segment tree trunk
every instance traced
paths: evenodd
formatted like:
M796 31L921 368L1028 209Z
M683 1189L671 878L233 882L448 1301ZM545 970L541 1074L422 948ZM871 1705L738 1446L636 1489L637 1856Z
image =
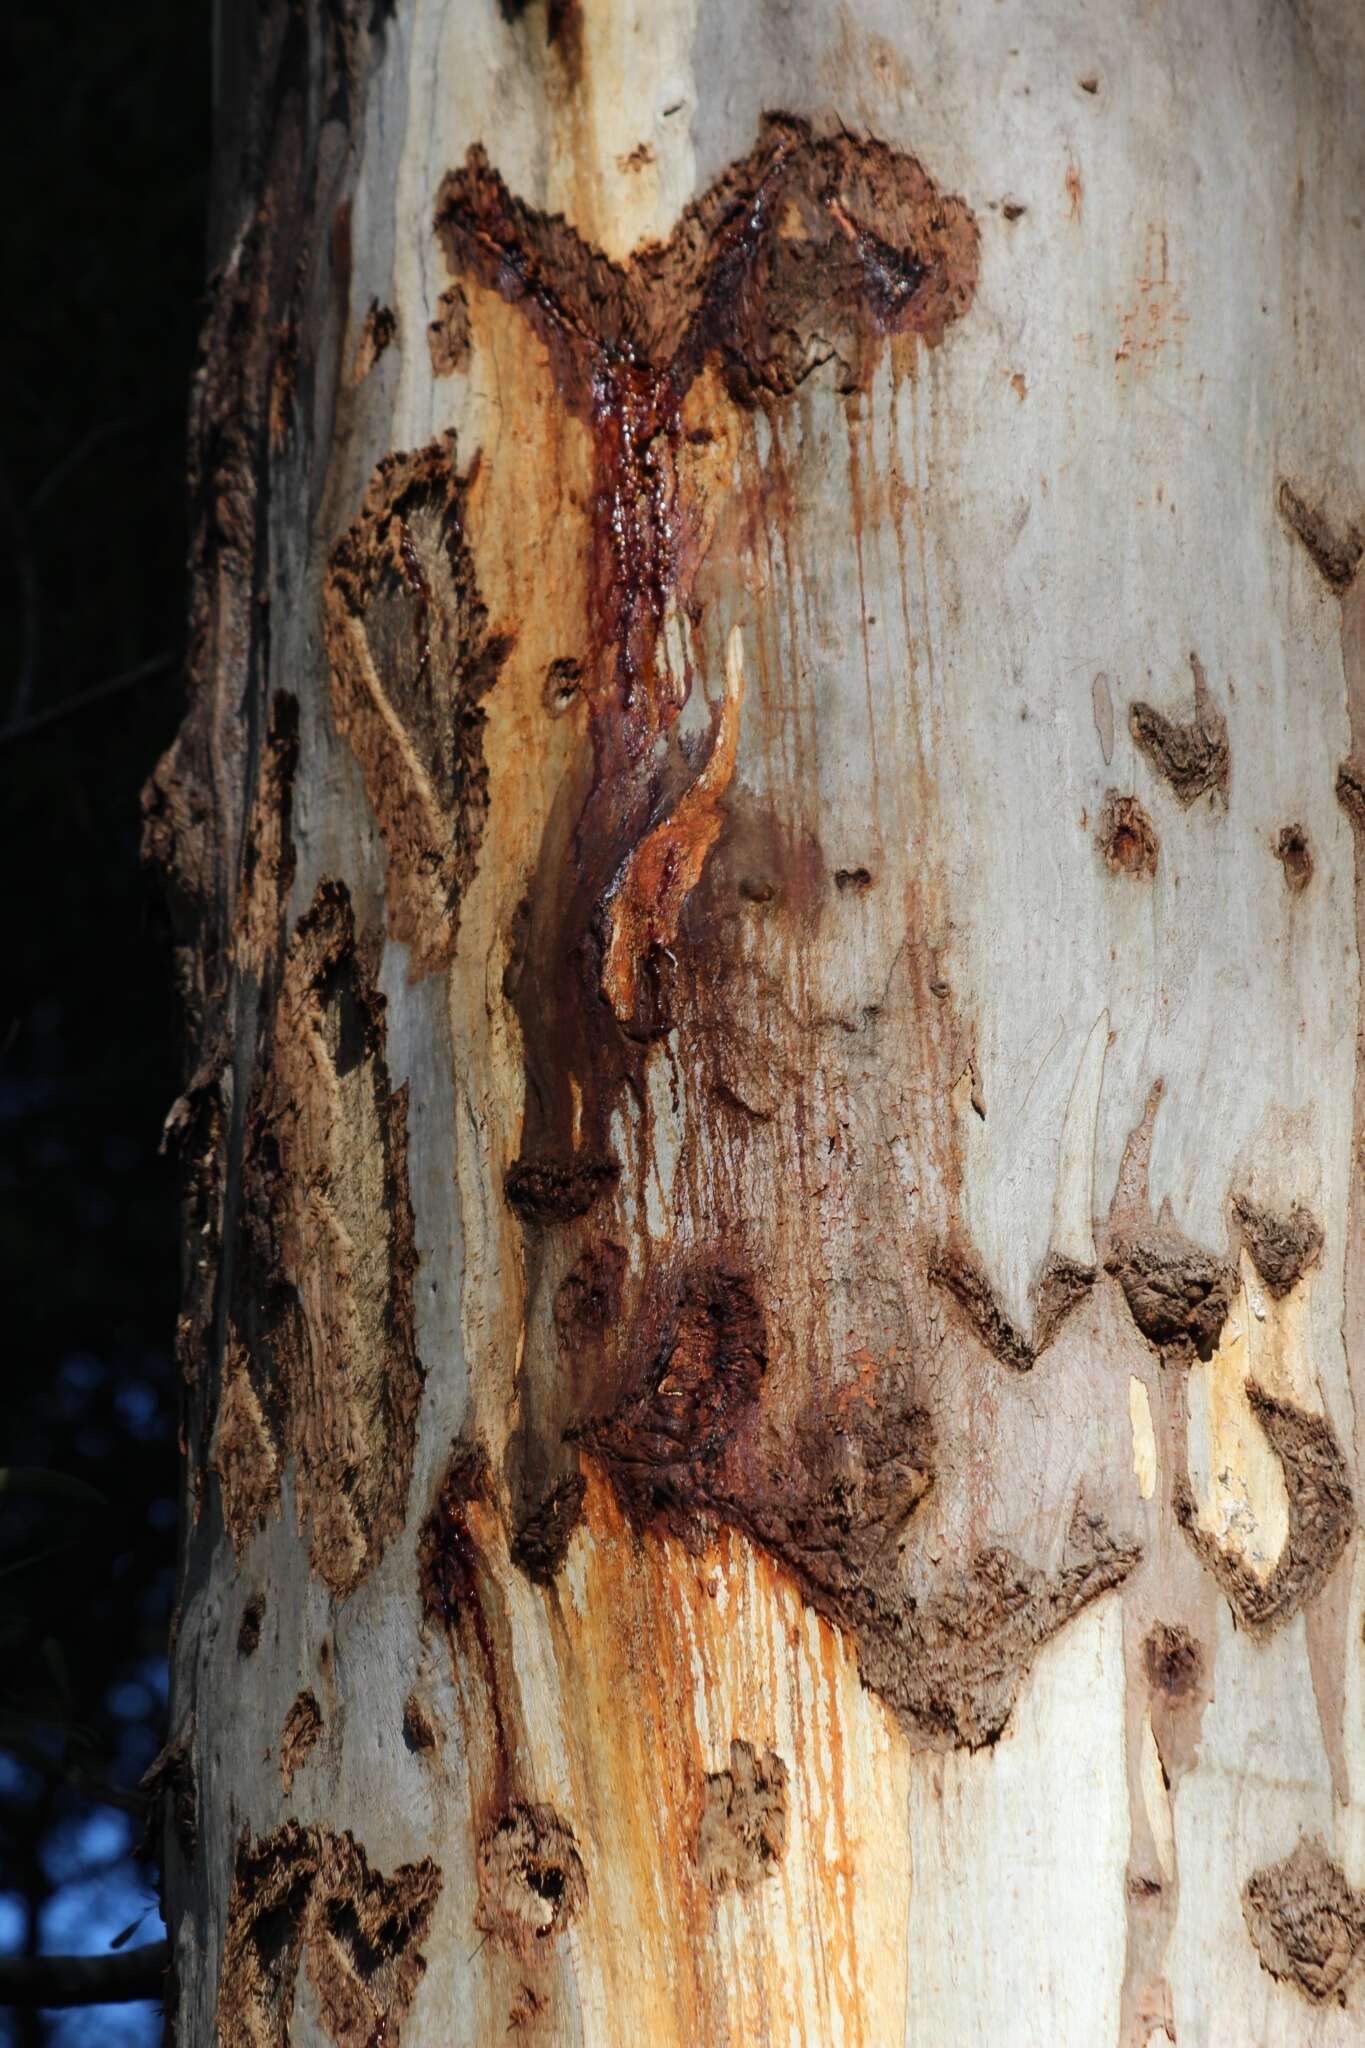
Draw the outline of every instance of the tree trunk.
M176 2037L182 2044L807 2043L1329 2044L1358 2040L1365 2000L1365 1570L1355 1532L1365 1368L1357 839L1365 827L1364 36L1353 0L1103 0L1077 11L990 0L809 0L282 0L222 13L214 288L196 397L191 709L148 794L148 842L171 872L193 1056L168 1128L186 1163L185 1515L171 1743L161 1760Z

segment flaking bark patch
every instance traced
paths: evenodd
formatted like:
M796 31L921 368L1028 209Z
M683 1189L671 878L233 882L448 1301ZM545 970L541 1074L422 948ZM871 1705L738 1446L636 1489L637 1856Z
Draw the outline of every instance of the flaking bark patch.
M327 2036L341 2048L397 2048L401 2026L426 1965L420 1951L441 1887L441 1873L430 1859L397 1868L389 1878L371 1870L364 1852L351 1834L289 1823L253 1843L244 1835L237 1851L224 1945L216 2028L219 2048L289 2048L299 1966L306 1967Z
M1099 818L1096 843L1110 872L1149 878L1156 873L1160 846L1151 820L1138 798L1111 789L1106 794Z
M214 1449L226 1523L238 1552L278 1495L281 1466L294 1457L300 1521L311 1525L312 1566L336 1594L352 1591L403 1522L423 1372L415 1351L412 1294L416 1257L406 1163L406 1088L391 1090L384 1055L384 1000L359 949L349 895L340 883L323 882L292 938L247 1117L243 1177L243 1258L236 1312L251 1341L239 1335L229 1344Z
M1254 1383L1247 1383L1248 1401L1281 1465L1288 1499L1288 1528L1282 1553L1268 1579L1262 1581L1200 1527L1191 1491L1183 1482L1175 1494L1175 1514L1189 1541L1226 1596L1240 1624L1255 1633L1269 1633L1286 1622L1317 1596L1345 1550L1354 1524L1354 1505L1347 1464L1329 1422L1272 1397Z
M508 643L490 632L464 533L465 480L456 471L453 436L413 453L386 455L371 477L358 517L333 551L323 593L333 715L356 755L388 855L387 889L390 933L408 947L414 977L446 964L454 951L462 895L472 879L486 819L488 792L481 700L493 685Z
M253 1594L245 1604L239 1625L237 1640L238 1655L246 1658L254 1655L259 1646L262 1627L266 1610L266 1596L263 1590Z
M292 794L298 759L298 701L291 695L279 692L272 701L270 719L257 768L256 787L244 850L242 879L233 934L233 950L239 962L260 979L281 946L283 922L295 871L295 856L292 833Z
M1138 1560L1139 1548L1077 1511L1059 1570L1046 1572L999 1548L980 1551L962 1569L944 1568L935 1592L918 1601L905 1584L900 1553L907 1524L932 1483L933 1443L928 1419L905 1384L884 1383L875 1403L836 1396L828 1407L808 1414L784 1443L765 1425L758 1400L766 1364L766 1337L754 1283L733 1268L695 1269L677 1287L671 1308L647 1310L635 1339L637 1379L608 1416L571 1432L601 1463L632 1519L700 1546L717 1522L741 1529L787 1568L815 1610L853 1639L863 1682L882 1697L914 1738L932 1746L981 1746L998 1738L1041 1643L1101 1593L1123 1582Z
M1002 1363L1019 1372L1028 1371L1051 1344L1070 1315L1086 1297L1097 1276L1094 1267L1050 1251L1039 1274L1034 1293L1033 1335L1022 1331L1007 1314L974 1251L952 1239L935 1254L930 1263L930 1278L958 1303L985 1348Z
M1157 1224L1146 1230L1118 1237L1106 1261L1106 1269L1118 1278L1136 1326L1168 1363L1188 1363L1192 1355L1206 1361L1214 1354L1237 1287L1236 1269L1167 1226Z
M1321 2004L1334 1997L1344 2003L1348 1980L1365 1951L1365 1894L1352 1888L1319 1836L1303 1837L1289 1856L1255 1871L1242 1890L1242 1909L1248 1933L1263 1968L1277 1980L1291 1985L1313 2004Z
M435 316L428 325L427 336L433 376L448 376L464 366L468 359L470 346L470 327L468 303L462 286L457 282L444 289L439 298Z
M1143 1643L1144 1666L1150 1685L1174 1705L1197 1694L1203 1682L1205 1667L1204 1653L1199 1643L1183 1625L1158 1623L1151 1629Z
M609 1240L588 1246L556 1289L553 1313L559 1343L570 1353L598 1345L619 1317L626 1260L624 1248Z
M285 1716L278 1748L278 1762L282 1787L286 1798L290 1795L295 1775L308 1759L322 1732L323 1718L316 1697L310 1689L299 1693Z
M1307 832L1301 824L1293 823L1281 829L1274 843L1275 857L1281 862L1286 886L1293 895L1301 894L1309 886L1315 869Z
M522 1523L511 1544L511 1560L537 1584L549 1584L563 1564L571 1538L582 1516L585 1482L581 1473L574 1473L559 1481Z
M397 331L397 319L393 310L372 297L363 321L352 372L352 383L359 384L364 380L393 341Z
M1226 799L1229 779L1230 759L1227 722L1208 689L1204 668L1197 654L1189 655L1194 681L1194 718L1181 724L1142 700L1131 704L1129 722L1133 741L1171 788L1182 806L1189 806L1204 792L1214 789Z
M417 1755L428 1755L436 1749L438 1742L437 1731L427 1707L415 1692L410 1692L405 1700L402 1721L403 1741L410 1752Z
M786 1853L788 1834L788 1772L785 1764L773 1749L758 1751L747 1741L735 1738L730 1745L730 1767L705 1777L697 1853L698 1867L703 1880L713 1890L750 1890L773 1871Z
M864 1682L880 1693L920 1738L935 1744L975 1749L993 1743L1002 1733L1039 1648L1094 1599L1123 1583L1142 1555L1136 1542L1113 1537L1102 1522L1078 1512L1073 1519L1068 1555L1055 1573L1035 1568L1003 1548L985 1549L923 1604L903 1598L895 1605L870 1588L859 1589L840 1604L851 1618Z
M193 1862L198 1844L198 1795L193 1760L192 1730L187 1727L166 1743L140 1779L139 1789L148 1801L149 1821L163 1807L168 1812L179 1848L186 1861Z
M478 1901L475 1923L481 1931L525 1958L557 1938L581 1910L587 1895L587 1878L572 1831L548 1805L518 1803L511 1807L481 1841L477 1861Z
M419 1585L424 1615L446 1628L474 1607L477 1590L477 1550L467 1514L472 1503L490 1498L492 1481L487 1453L482 1446L456 1439L431 1513L423 1521L418 1540Z
M1353 524L1343 533L1337 533L1320 510L1309 505L1286 479L1281 481L1278 496L1279 510L1287 525L1303 545L1328 585L1339 594L1348 589L1354 578L1365 549L1365 537Z
M1255 1268L1271 1294L1279 1299L1288 1294L1320 1256L1324 1241L1323 1229L1314 1216L1301 1204L1296 1202L1287 1214L1277 1214L1254 1203L1248 1196L1234 1196L1233 1209Z

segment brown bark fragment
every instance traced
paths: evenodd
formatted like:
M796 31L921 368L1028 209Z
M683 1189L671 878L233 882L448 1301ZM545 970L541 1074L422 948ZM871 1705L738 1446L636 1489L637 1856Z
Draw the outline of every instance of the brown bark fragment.
M352 382L358 385L363 381L395 338L397 330L397 319L393 310L372 297L364 319L352 369Z
M1288 1498L1288 1527L1283 1550L1269 1578L1263 1582L1200 1527L1190 1488L1183 1482L1176 1490L1174 1512L1190 1543L1224 1593L1242 1625L1255 1633L1270 1633L1315 1599L1346 1549L1354 1524L1354 1505L1347 1464L1329 1422L1271 1397L1252 1382L1246 1387L1249 1403L1281 1464Z
M526 304L528 318L561 341L572 335L692 381L707 350L715 349L737 396L791 392L817 364L837 354L847 377L862 382L881 336L910 330L935 343L971 303L978 269L978 232L963 200L943 194L913 158L843 133L818 139L806 122L770 115L753 150L688 208L666 244L650 244L622 266L587 245L562 217L540 215L510 194L480 149L445 180L435 218L453 270L466 268Z
M1324 1233L1316 1218L1301 1204L1295 1202L1288 1215L1276 1214L1257 1205L1247 1196L1238 1195L1233 1198L1233 1208L1247 1248L1258 1273L1272 1295L1279 1299L1287 1295L1319 1258L1324 1244Z
M1323 578L1338 595L1344 593L1353 580L1365 549L1365 536L1353 524L1342 534L1335 533L1321 511L1309 505L1286 479L1279 486L1278 503L1282 517L1310 555Z
M917 1740L977 1748L1000 1735L1039 1645L1098 1594L1122 1582L1138 1561L1139 1548L1077 1512L1059 1571L1045 1572L1000 1549L981 1550L962 1569L944 1568L936 1592L918 1601L905 1583L899 1552L906 1525L932 1481L932 1440L926 1415L892 1375L871 1402L850 1393L809 1414L788 1439L779 1441L761 1414L759 1395L766 1364L766 1336L752 1282L731 1268L700 1268L682 1278L671 1310L647 1310L632 1341L637 1379L611 1414L570 1432L600 1460L632 1518L699 1544L716 1520L736 1525L788 1567L817 1612L853 1637L863 1682L883 1697Z
M581 1473L575 1473L558 1482L535 1509L523 1520L511 1544L511 1560L536 1583L548 1585L563 1564L573 1533L581 1518L586 1483Z
M1278 1980L1291 1985L1313 2004L1321 2004L1334 1997L1344 2002L1347 1980L1365 1950L1365 1893L1354 1891L1318 1836L1302 1836L1293 1851L1281 1861L1259 1868L1243 1887L1242 1906L1247 1929L1263 1968Z
M1111 789L1106 793L1100 815L1096 843L1111 872L1149 878L1156 873L1159 845L1152 822L1138 799Z
M983 1550L941 1590L920 1605L902 1598L898 1607L866 1587L848 1598L846 1610L856 1617L855 1631L863 1680L890 1703L913 1732L929 1742L974 1749L993 1743L1004 1729L1039 1647L1094 1599L1124 1582L1142 1555L1136 1542L1111 1536L1103 1524L1078 1512L1073 1521L1067 1555L1057 1572L1042 1571L1000 1547Z
M198 1843L198 1801L190 1728L183 1728L160 1751L140 1780L139 1789L148 1801L150 1825L153 1814L163 1806L167 1810L182 1854L187 1862L193 1861Z
M238 1551L276 1497L282 1463L296 1457L299 1518L311 1523L312 1564L336 1594L350 1592L402 1525L424 1372L415 1352L412 1294L416 1257L406 1163L406 1089L391 1090L384 1055L384 1001L359 950L349 896L340 883L322 883L292 939L255 1089L248 1106L243 1174L243 1256L236 1312L253 1339L230 1348L214 1448L226 1522ZM377 1247L377 1255L357 1257L356 1246Z
M1286 886L1292 894L1300 894L1307 888L1315 869L1307 832L1301 824L1294 823L1283 827L1275 841L1274 848L1275 856L1282 864Z
M1119 1278L1133 1321L1168 1363L1188 1363L1192 1355L1204 1360L1213 1356L1237 1286L1236 1269L1167 1226L1157 1225L1115 1238L1105 1269Z
M771 1749L756 1751L749 1742L735 1738L730 1745L730 1767L705 1777L697 1853L698 1867L704 1882L713 1890L750 1890L772 1872L786 1853L788 1834L788 1773L784 1761Z
M447 1627L475 1603L477 1554L468 1514L471 1503L489 1498L492 1481L487 1454L482 1446L456 1440L435 1504L419 1532L418 1551L419 1584L424 1614Z
M370 1870L364 1851L350 1834L289 1823L253 1843L244 1835L237 1852L220 1976L217 2022L218 2048L288 2048L299 1966L305 1963L327 2035L340 2048L397 2048L401 2025L426 1965L418 1946L426 1934L441 1887L441 1873L430 1859L397 1868L389 1879Z
M541 1226L571 1221L588 1213L602 1195L610 1191L620 1174L617 1161L605 1158L562 1162L546 1160L518 1162L505 1176L505 1199L525 1223Z
M1086 1296L1096 1280L1096 1268L1051 1251L1040 1271L1034 1293L1033 1336L1021 1331L1004 1310L975 1252L952 1240L934 1255L929 1268L931 1280L948 1292L961 1307L983 1345L1002 1363L1019 1372L1030 1370L1054 1340L1067 1318Z
M298 702L288 693L277 693L272 702L270 720L257 765L256 790L245 841L242 878L232 936L233 951L238 961L260 979L279 947L295 869L295 856L292 833L292 793L298 758Z
M508 643L490 633L464 533L464 503L469 481L457 474L452 436L414 453L388 455L375 469L356 520L334 549L324 588L324 611L334 716L355 752L388 854L389 931L410 950L410 972L417 977L449 962L456 940L461 896L472 878L486 820L487 790L481 700L494 683Z
M561 1345L569 1352L598 1344L620 1315L623 1276L626 1268L626 1253L620 1245L607 1241L587 1247L556 1289L553 1312L556 1331Z
M323 1718L316 1697L310 1689L299 1693L285 1716L278 1748L278 1763L282 1786L286 1799L290 1795L295 1775L307 1760L322 1732Z
M1149 1684L1170 1702L1175 1703L1188 1699L1197 1694L1204 1677L1204 1656L1201 1646L1183 1625L1159 1623L1149 1632L1143 1643L1144 1662Z
M478 1899L476 1926L523 1957L533 1953L536 1944L553 1942L580 1911L587 1896L587 1880L572 1830L546 1804L514 1804L482 1840L477 1857Z
M256 1386L245 1346L233 1335L225 1349L218 1411L210 1462L218 1477L224 1520L235 1551L239 1554L279 1499L280 1452Z
M427 336L433 375L439 377L449 376L464 366L468 359L470 346L470 328L468 304L463 288L457 281L445 289L438 298L436 315L428 325Z
M266 1609L266 1594L261 1590L252 1594L243 1609L238 1631L237 1644L238 1654L244 1658L254 1655L259 1646L262 1626Z
M403 1739L408 1749L415 1754L426 1755L436 1750L438 1740L436 1728L424 1704L415 1692L410 1692L405 1700L402 1724Z
M1188 806L1207 790L1216 790L1226 798L1229 779L1230 759L1227 722L1208 689L1204 668L1196 653L1189 655L1194 681L1194 719L1180 724L1144 701L1131 704L1128 723L1135 743L1173 790L1181 806Z
M1338 801L1347 813L1353 827L1357 832L1365 831L1365 771L1353 760L1348 760L1339 765L1335 785L1335 793Z
M930 1265L930 1279L949 1293L963 1310L983 1345L1002 1363L1017 1371L1030 1371L1035 1361L1034 1347L1004 1311L976 1254L958 1244L950 1243L939 1250Z

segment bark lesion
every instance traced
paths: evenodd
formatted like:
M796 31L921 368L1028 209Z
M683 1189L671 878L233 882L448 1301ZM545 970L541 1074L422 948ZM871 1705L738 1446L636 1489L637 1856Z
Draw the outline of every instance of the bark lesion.
M1282 1551L1270 1575L1264 1580L1202 1528L1188 1481L1177 1484L1174 1503L1176 1518L1197 1555L1222 1589L1241 1625L1254 1633L1268 1633L1283 1624L1318 1596L1345 1551L1354 1526L1354 1502L1346 1460L1330 1423L1274 1397L1253 1382L1247 1385L1247 1401L1282 1468L1288 1503L1288 1528Z
M1188 721L1176 721L1149 703L1139 700L1130 705L1129 724L1134 742L1173 791L1181 806L1189 807L1201 794L1213 790L1226 800L1231 766L1227 721L1210 692L1203 664L1193 651L1190 655L1194 693L1194 717Z
M730 1264L687 1272L675 1285L670 1305L643 1310L627 1343L628 1379L614 1407L570 1433L600 1463L635 1525L668 1532L700 1549L720 1523L736 1527L786 1567L815 1611L851 1638L864 1684L881 1696L913 1739L930 1746L979 1748L999 1738L1041 1644L1102 1593L1122 1584L1140 1559L1140 1547L1077 1508L1056 1570L1031 1564L1002 1546L986 1546L938 1571L931 1591L919 1598L909 1588L901 1557L909 1524L934 1482L936 1458L931 1423L904 1374L888 1374L873 1400L853 1387L812 1408L783 1436L763 1415L760 1393L767 1370L767 1325L754 1279Z
M442 1887L441 1872L430 1858L396 1868L388 1878L373 1870L352 1833L290 1823L255 1841L244 1835L236 1852L219 1988L216 2033L219 2048L289 2048L299 1968L306 1968L324 2030L338 2048L398 2047L402 2025L426 1966L420 1950Z
M1344 2004L1349 1983L1365 1953L1365 1892L1353 1888L1319 1836L1302 1836L1293 1851L1277 1862L1258 1868L1242 1890L1242 1915L1262 1968L1279 1981L1291 1986L1311 2003L1321 2005L1334 1998Z
M410 950L412 973L419 976L449 962L457 939L461 898L473 879L487 814L488 773L483 750L484 698L495 681L511 643L491 629L478 587L464 525L468 480L457 471L453 435L419 450L385 456L372 475L357 518L333 550L324 586L324 612L334 717L356 755L388 855L389 930Z
M284 1463L295 1458L300 1521L311 1522L312 1566L336 1594L351 1592L402 1525L424 1373L415 1348L413 1280L417 1262L407 1171L407 1091L391 1087L385 1056L385 1004L359 941L349 894L340 883L323 882L291 940L245 1121L240 1269L213 1448L225 1520L238 1553L278 1498Z
M1056 1340L1065 1322L1088 1296L1098 1275L1094 1265L1053 1249L1047 1254L1033 1288L1031 1329L1024 1330L1008 1315L975 1250L954 1236L932 1254L928 1278L954 1300L985 1349L1001 1363L1018 1372L1028 1372Z
M729 1767L704 1777L697 1851L698 1870L709 1889L749 1891L771 1874L786 1854L788 1838L788 1770L782 1758L771 1748L759 1750L741 1738L731 1740Z

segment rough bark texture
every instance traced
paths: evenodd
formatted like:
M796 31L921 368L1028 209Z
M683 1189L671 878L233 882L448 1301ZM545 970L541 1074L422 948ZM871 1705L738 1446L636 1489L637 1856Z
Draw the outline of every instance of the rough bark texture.
M164 1819L177 2040L185 2044L950 2043L1336 2048L1365 2025L1365 1573L1357 1533L1365 1343L1360 847L1365 834L1364 33L1346 0L1180 0L1149 17L1125 5L637 0L269 0L223 14L213 276L194 411L193 689L183 733L147 788L147 845L171 888L190 1057L167 1133L185 1171L184 1534L170 1741L152 1776Z

